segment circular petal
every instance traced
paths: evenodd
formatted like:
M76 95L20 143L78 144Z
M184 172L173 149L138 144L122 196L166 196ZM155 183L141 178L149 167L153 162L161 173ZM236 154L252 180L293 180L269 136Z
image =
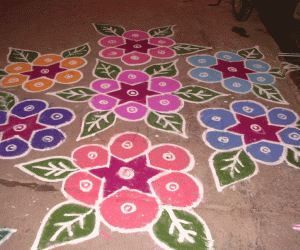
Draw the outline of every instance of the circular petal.
M124 71L120 74L118 76L117 80L125 83L132 84L140 83L148 81L150 77L149 76L149 75L143 72L134 70L130 70L128 71Z
M61 67L70 69L77 68L84 66L86 63L86 62L83 58L75 57L71 57L73 58L68 58L62 61L61 63Z
M207 55L203 55L199 56L195 56L189 57L187 59L189 63L195 66L202 67L207 67L218 64L217 63L217 61L215 57Z
M237 123L236 122L234 115L228 110L220 109L205 109L199 113L199 118L200 120L205 126L220 130L224 130L224 129L233 125Z
M234 102L231 106L232 110L239 114L246 115L251 117L255 117L263 115L266 113L263 107L260 105L256 103L249 101L237 101L239 102Z
M270 66L268 64L261 61L253 60L247 60L246 63L246 67L250 69L254 70L258 72L267 72L270 68Z
M283 125L289 125L295 122L297 118L296 114L291 110L280 108L275 108L271 110L270 110L268 114L269 119L272 124Z
M242 57L234 53L228 52L220 52L216 54L216 57L222 60L228 61L232 62L230 61L242 61L246 60Z
M272 75L264 73L251 73L253 74L248 74L248 76L250 80L251 81L255 83L262 84L271 84L275 82L275 78Z
M118 157L122 159L126 159L131 158L137 156L141 154L147 150L149 146L149 142L148 139L138 134L132 133L126 133L124 134L118 135L117 137L113 139L111 143L110 148L111 153Z
M26 63L16 63L8 65L5 69L6 72L11 73L20 73L29 71L33 68L32 67L30 64Z
M222 73L213 69L207 68L196 68L190 71L190 73L191 77L195 78L204 82L220 82L222 79Z
M12 138L12 139L4 141L0 143L0 158L6 158L17 157L21 156L26 153L30 149L27 143L27 142L24 141L18 138Z
M47 89L48 89L54 85L54 81L53 81L49 79L41 78L40 78L26 82L23 86L24 89L31 92L36 92L43 91Z
M5 111L0 111L0 124L4 124L7 120L7 112Z
M49 54L47 55L41 56L36 59L33 63L35 65L41 66L45 66L53 64L58 62L62 60L64 58L60 56L55 54Z
M99 45L103 46L104 47L114 47L125 44L124 39L122 37L118 37L110 36L111 37L106 37L99 40Z
M25 101L21 102L14 106L12 110L11 109L11 113L20 117L27 117L38 113L43 110L48 106L47 103L39 100L27 100L29 101Z
M26 81L27 77L28 76L20 75L8 75L4 77L1 81L1 85L4 87L11 87L20 85L24 82Z
M242 136L240 135L233 134L229 132L217 131L208 131L205 137L207 141L213 148L221 150L229 150L235 148L240 147L243 145Z
M83 76L81 72L76 70L69 70L60 73L56 75L55 80L61 83L73 83L80 80L82 77Z
M118 82L114 80L108 79L104 79L102 80L98 80L94 81L91 85L92 89L93 89L101 93L106 93L115 90L119 88Z
M183 104L179 97L169 94L164 94L166 95L162 95L150 97L148 99L148 106L152 109L157 111L166 112L178 110L178 108L182 108L183 106Z
M189 166L191 162L191 158L187 151L180 147L173 145L161 145L163 146L158 146L150 151L148 155L150 164L155 167L162 168L162 169L178 171L182 170Z
M238 78L232 77L234 78L229 78L224 80L224 87L229 90L233 92L243 93L247 93L248 92L252 89L252 85L249 81Z
M137 30L130 30L132 31L128 31L123 34L123 37L136 41L143 40L149 38L149 35L145 32Z
M144 64L150 61L151 59L151 58L148 54L144 54L139 52L133 52L129 54L123 56L121 60L126 64L131 65L137 65Z
M160 47L158 48L150 49L150 51L149 52L151 56L159 58L171 58L175 56L176 54L172 49L165 47Z
M170 46L174 44L175 44L175 40L174 42L172 39L161 37L154 37L156 38L151 38L149 39L149 43L160 46Z
M72 122L74 120L75 116L75 115L72 110L67 109L63 108L53 108L51 109L45 110L45 111L41 113L38 121L43 124L44 124L57 127L63 125L65 125Z
M251 156L260 161L268 164L269 163L274 163L280 161L283 154L284 147L282 145L274 144L266 142L259 142L259 143L251 145L246 148L246 151L251 154Z
M279 133L279 134L283 142L290 145L296 146L300 146L300 130L296 128L288 128L280 132Z
M175 80L170 78L160 77L156 77L151 80L150 90L157 91L162 93L166 93L173 92L177 90L181 87L181 83Z
M97 95L92 98L89 103L91 104L91 107L96 109L103 110L109 110L113 109L116 105L117 103L117 99L104 95Z
M101 184L101 180L85 172L76 172L76 173L68 177L64 185L64 189L65 193L63 192L66 197L67 198L71 197L76 200L84 203L88 205L95 205L99 197L100 190Z
M101 57L110 58L119 58L123 56L124 55L124 51L122 49L116 48L106 48L108 49L104 49L99 52L99 56Z
M88 146L83 146L73 151L72 156L73 162L77 165L82 168L90 168L94 167L103 166L108 162L108 151L101 146L97 145L86 145Z
M192 178L185 174L181 173L175 173L175 172L163 176L152 182L151 185L154 191L158 197L161 202L165 205L171 205L175 207L190 207L195 205L199 203L201 199L202 194L200 192L200 187Z
M44 129L46 130L41 130L35 133L33 137L31 142L31 146L35 149L42 150L49 150L54 148L58 146L64 142L66 138L66 137L60 130L54 129Z
M123 118L126 120L134 121L142 119L146 114L147 110L148 109L144 106L140 104L130 102L132 103L128 103L122 106L118 106L114 111L122 118Z

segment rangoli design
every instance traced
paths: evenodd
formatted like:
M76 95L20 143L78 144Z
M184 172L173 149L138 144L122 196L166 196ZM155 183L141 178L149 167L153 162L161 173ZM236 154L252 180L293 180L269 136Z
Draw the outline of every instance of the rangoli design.
M169 37L173 36L174 33L171 26L167 26L159 28L152 29L147 32L136 30L127 31L121 27L112 25L94 24L95 29L106 37L99 40L99 45L106 48L99 52L100 57L110 59L121 58L122 62L128 65L139 65L147 63L151 60L152 57L156 58L165 59L173 58L174 56L179 55L203 51L212 48L187 44L176 44L174 40L170 39Z
M5 70L0 70L0 86L7 88L22 85L23 89L29 92L38 92L46 90L52 87L55 82L63 84L72 84L82 79L83 75L78 69L86 65L87 61L83 57L89 53L90 49L87 44L75 48L67 50L61 53L61 55L53 54L40 55L40 53L33 51L10 48L7 60L10 64L6 66Z
M213 240L206 224L192 209L202 201L203 195L202 183L188 172L194 167L194 160L189 151L173 144L163 144L152 146L149 140L141 134L127 132L127 133L119 134L112 138L107 147L97 144L92 144L81 146L73 151L71 158L61 156L45 158L21 164L17 166L21 170L43 181L52 182L62 181L62 193L69 200L56 206L45 216L32 249L49 249L63 245L81 242L98 236L100 224L103 223L112 230L122 233L129 233L146 231L163 249L212 249Z
M201 125L208 128L203 134L203 141L210 147L217 151L210 157L209 162L216 184L218 191L222 191L226 187L235 183L251 177L258 173L257 161L258 162L268 165L278 164L284 161L289 165L296 168L300 169L300 121L298 116L293 110L282 108L274 108L269 110L261 104L254 101L233 101L230 106L230 110L222 109L204 109L198 113L198 119Z
M117 117L126 121L135 121L144 120L150 126L157 129L178 134L186 138L184 117L177 113L184 105L184 100L189 102L200 103L208 101L224 94L212 91L208 89L197 86L182 87L181 83L173 77L177 76L176 61L164 64L154 65L147 67L144 71L130 70L124 71L118 66L106 63L98 60L94 72L94 76L101 78L91 83L90 88L79 87L48 94L55 95L65 100L73 102L88 102L90 106L94 111L88 113L83 119L82 128L78 140L94 135L114 125Z
M226 52L217 52L214 56L206 55L198 55L187 58L187 62L192 65L198 67L189 71L189 76L202 82L210 83L221 82L223 87L228 90L240 94L245 94L251 92L260 98L273 102L284 104L288 104L274 85L275 81L275 77L284 78L284 75L279 68L275 68L271 69L270 65L260 60L264 58L264 56L259 50L257 46L253 48L241 50L236 53Z
M17 231L16 229L6 228L0 228L0 245L1 245L7 240L11 237L11 235Z
M74 121L75 115L72 110L65 108L50 108L46 101L31 99L19 102L18 101L17 97L9 93L0 91L0 159L12 159L25 156L29 153L31 149L40 151L51 150L61 145L66 139L66 135L60 128Z

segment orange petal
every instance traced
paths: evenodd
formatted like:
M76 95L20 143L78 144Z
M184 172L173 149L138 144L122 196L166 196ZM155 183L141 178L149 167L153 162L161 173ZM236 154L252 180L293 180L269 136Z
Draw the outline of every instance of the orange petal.
M47 79L43 78L38 78L40 79L34 79L36 80L29 81L26 83L25 83L23 87L27 90L33 92L37 92L45 90L51 87L54 83L52 80Z
M66 59L61 62L61 67L70 69L74 68L78 68L84 65L87 62L84 59L76 57L72 58L70 58Z
M19 75L7 75L9 76L5 76L2 80L1 83L3 87L11 87L21 85L25 80L26 82L27 76Z
M32 67L30 64L26 63L13 63L15 64L8 65L5 70L9 73L20 73L29 71L33 68Z
M45 66L53 64L58 62L62 60L64 58L60 56L55 54L47 54L49 55L44 55L37 58L33 63L34 65Z
M72 83L77 81L82 78L82 73L78 71L74 70L67 70L69 71L62 72L56 75L56 76L55 80L61 83Z

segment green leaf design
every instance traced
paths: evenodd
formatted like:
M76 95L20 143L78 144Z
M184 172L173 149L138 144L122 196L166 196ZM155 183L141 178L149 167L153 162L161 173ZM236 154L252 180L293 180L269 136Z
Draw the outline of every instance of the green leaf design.
M292 166L298 168L300 168L300 148L288 148L286 159L287 163Z
M11 235L17 231L16 229L6 228L0 228L0 245L2 244L11 237Z
M0 70L0 79L1 79L5 76L9 74L3 70Z
M224 95L218 92L215 92L209 89L197 86L188 86L180 89L177 92L173 93L172 94L177 96L181 98L190 102L205 102L215 98L219 96Z
M61 53L62 57L66 58L77 57L82 57L88 54L90 50L89 45L87 44L83 44L85 45L82 45L78 47L67 50Z
M283 98L279 92L276 88L270 85L254 84L253 82L253 90L255 94L261 98L271 101L283 104L288 104Z
M149 36L156 37L168 37L173 35L173 31L172 26L165 26L167 27L162 27L149 30L148 33L151 35Z
M83 122L80 136L77 139L77 141L83 139L87 137L93 136L99 132L100 132L114 125L116 118L115 114L111 111L93 111L88 113L85 117Z
M121 72L121 68L115 65L103 62L99 60L96 61L98 62L97 65L95 67L94 71L94 75L101 78L108 79L115 79L120 72Z
M261 59L265 56L259 51L258 47L253 47L255 48L243 49L245 50L240 50L236 53L242 57L246 59L251 59L256 60Z
M299 128L300 130L300 121L299 119L296 123L297 128Z
M144 70L145 72L153 77L163 77L161 76L169 77L176 76L178 73L176 66L177 59L175 61L163 64L152 65L148 67Z
M187 44L179 43L181 44L176 44L171 46L170 48L174 50L175 50L176 54L180 55L203 51L203 50L212 49L209 47L199 46Z
M92 89L81 87L75 87L77 88L72 88L64 90L59 92L49 93L47 94L54 95L55 95L64 100L72 102L83 102L88 100L92 98L93 96L98 94L97 92L90 90Z
M198 216L186 211L178 210L174 210L169 207L163 207L165 208L160 218L154 225L152 230L153 230L154 239L165 249L186 250L205 250L212 249L213 242L208 228L204 221Z
M251 177L256 174L258 170L255 162L253 162L250 158L245 152L244 150L235 150L237 151L223 152L217 152L213 154L209 160L212 169L214 174L214 176L217 186L218 191L220 191L227 186L243 180Z
M268 73L278 78L285 78L285 76L282 72L281 69L277 68L272 68L274 69L270 69Z
M10 52L8 57L8 61L11 62L22 62L29 63L34 61L39 55L39 53L34 51L25 50L10 48Z
M112 25L98 24L94 24L94 26L98 32L99 32L105 35L110 36L122 36L125 31L125 29L121 27Z
M0 111L8 111L14 106L17 101L18 100L16 96L10 93L5 92L1 91L0 92Z
M56 182L64 180L67 176L74 172L79 170L78 168L73 165L70 158L61 156L62 157L50 157L36 160L25 163L22 163L16 166L17 167L21 170L33 176L38 179L49 182Z
M39 230L38 235L31 249L39 249L37 250L48 249L60 246L67 244L77 243L85 240L93 238L99 235L99 228L100 222L97 216L97 212L95 209L82 206L78 204L68 202L64 202L54 207L45 217Z
M147 118L147 123L151 126L157 129L178 134L186 138L187 138L186 134L185 133L185 122L184 118L180 115L175 113L165 113L157 112L151 111L153 112L150 112Z
M300 70L300 66L298 65L290 64L292 63L283 62L283 68L287 74L290 70L291 71Z

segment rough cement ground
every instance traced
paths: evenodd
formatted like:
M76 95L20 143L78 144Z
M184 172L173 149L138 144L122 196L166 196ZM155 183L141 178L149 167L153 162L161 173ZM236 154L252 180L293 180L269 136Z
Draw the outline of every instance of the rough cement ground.
M207 159L214 151L203 143L202 136L205 128L199 125L196 119L197 112L205 108L227 108L232 100L256 100L270 109L277 105L257 98L252 94L243 95L233 94L218 98L203 104L186 103L180 113L186 118L188 139L149 128L143 121L131 123L118 119L113 127L93 137L80 141L75 141L80 131L81 119L91 109L86 105L69 103L43 93L28 93L17 87L3 90L16 94L20 100L24 98L37 98L48 101L49 105L72 108L78 118L69 126L65 126L64 131L68 137L66 142L57 149L41 153L33 150L25 157L12 160L1 160L0 167L1 218L0 228L12 228L18 230L0 248L9 250L22 249L30 249L34 241L41 222L50 208L66 200L60 191L61 183L47 183L38 180L14 167L18 164L39 158L59 155L70 156L72 150L82 145L100 140L103 145L107 144L113 135L127 131L138 132L147 136L153 144L166 143L177 144L189 150L194 155L196 164L191 174L200 179L204 188L204 200L194 210L207 224L211 232L215 249L261 249L280 250L284 249L295 250L300 249L300 232L292 229L293 224L300 224L300 206L299 202L300 178L300 170L289 166L285 162L270 167L259 163L259 173L248 181L243 181L218 193ZM139 30L146 31L152 28L174 25L175 34L172 38L177 42L213 47L213 49L198 54L213 54L219 51L235 51L245 48L251 48L257 45L266 57L264 61L275 67L279 67L280 63L276 57L279 49L258 18L256 11L245 24L236 22L232 16L230 0L217 7L207 7L211 1L153 0L96 1L90 0L84 1L70 0L37 1L33 0L19 1L4 1L1 11L0 65L2 69L7 65L6 58L10 47L34 50L44 54L50 53L59 54L63 51L88 42L92 51L85 57L89 64L81 69L85 77L73 86L88 86L94 79L92 72L100 47L97 43L102 36L94 30L93 23L103 23L121 26L129 30ZM101 234L97 237L78 244L58 247L60 250L75 249L157 250L161 249L146 232L127 234L113 232L102 223L100 230L109 235L109 239ZM286 107L300 114L299 102L300 98L297 88L288 76L284 79L278 79L276 85L281 94L291 104ZM183 85L198 84L186 74L192 68L184 60L186 56L181 56L178 63L179 79ZM201 84L205 87L229 94L218 84ZM248 38L231 31L235 27L245 28ZM166 62L156 59L145 65L137 66L133 69L142 70L150 64ZM50 91L67 89L65 86L56 84ZM112 60L115 64L119 64L124 69L132 69L118 60Z

